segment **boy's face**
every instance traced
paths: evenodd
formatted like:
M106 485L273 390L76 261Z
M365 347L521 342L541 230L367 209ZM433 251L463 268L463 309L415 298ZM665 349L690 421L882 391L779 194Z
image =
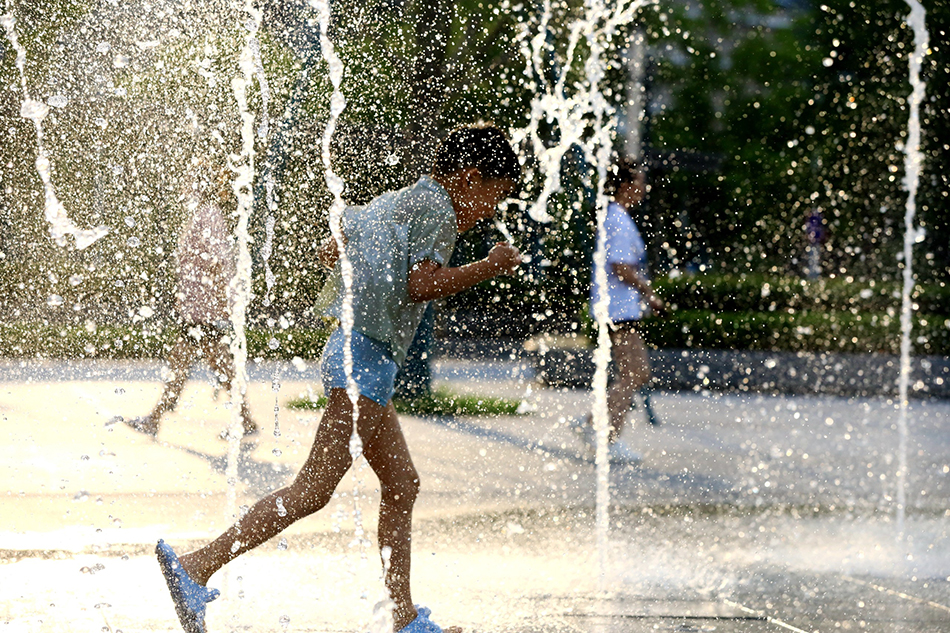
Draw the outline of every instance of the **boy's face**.
M455 208L459 233L469 230L481 219L491 219L494 215L498 204L509 196L515 188L515 183L507 179L483 179L477 169L471 168L462 175L459 191L452 204Z

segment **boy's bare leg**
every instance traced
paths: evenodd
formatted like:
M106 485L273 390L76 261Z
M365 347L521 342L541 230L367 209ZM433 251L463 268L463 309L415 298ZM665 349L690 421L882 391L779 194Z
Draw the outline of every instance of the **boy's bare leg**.
M395 410L390 402L385 410L385 415L374 438L364 446L364 455L380 481L381 489L378 536L380 549L387 547L391 548L390 567L385 579L387 588L394 602L394 630L398 631L410 623L417 615L411 596L410 577L412 509L419 490L419 478L410 456Z
M309 456L293 483L261 499L233 526L207 546L179 558L183 568L198 584L206 585L209 578L229 561L254 548L281 532L293 523L321 509L329 502L335 489L352 463L348 446L352 431L351 402L343 389L335 389L331 391L327 408L321 421ZM389 414L388 409L361 395L359 399L360 415L358 427L364 446L371 445L383 422Z
M611 332L612 356L616 366L616 374L608 392L608 409L611 426L610 439L614 442L622 430L633 393L648 381L651 375L648 355L644 342L635 328L628 325Z

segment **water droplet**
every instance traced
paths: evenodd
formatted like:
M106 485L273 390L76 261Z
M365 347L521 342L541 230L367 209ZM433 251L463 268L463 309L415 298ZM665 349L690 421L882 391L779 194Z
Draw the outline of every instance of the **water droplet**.
M127 240L127 244L128 246L133 248L137 247L141 245L141 241L138 237L134 236L132 236Z
M52 107L61 108L65 107L68 103L68 98L63 95L52 95L47 101L48 105Z
M393 166L397 165L400 161L400 157L395 153L393 153L386 157L385 162L388 166Z
M231 553L235 553L239 550L241 546L241 542L239 540L235 540L237 541L234 541L230 549Z
M285 615L281 615L279 619L279 623L285 628L289 627L290 620L289 616Z
M273 350L275 350L279 348L280 344L278 340L276 338L272 337L268 342L268 347Z
M285 550L289 547L288 546L286 538L282 538L279 540L277 548L279 550Z
M38 122L44 121L49 112L49 107L43 102L30 99L24 101L21 106L20 117ZM39 169L40 159L36 162ZM47 159L46 163L47 169L49 164Z
M96 47L96 52L101 54L108 53L111 49L111 44L108 42L100 42Z
M277 497L276 502L277 512L278 510L278 516L283 517L287 515L287 511L283 504L283 500L281 497Z
M82 275L75 274L69 277L69 282L70 286L75 287L81 284L84 279Z
M280 457L282 454L281 450L277 448L274 448L272 452L275 457Z
M131 63L131 59L129 56L121 54L117 54L113 61L113 67L119 69L127 67Z

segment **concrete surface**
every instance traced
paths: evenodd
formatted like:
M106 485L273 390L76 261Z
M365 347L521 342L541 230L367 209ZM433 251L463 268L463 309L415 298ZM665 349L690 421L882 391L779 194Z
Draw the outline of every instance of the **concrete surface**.
M566 422L587 410L591 396L585 391L543 388L533 380L533 368L518 362L441 361L435 367L436 382L461 392L518 398L528 412L517 418L431 419L403 417L403 426L424 487L414 517L414 599L433 608L435 621L476 631L619 633L647 631L950 631L950 401L916 400L911 405L906 521L899 539L896 522L897 406L887 397L782 396L693 392L657 392L653 402L664 424L649 428L634 409L624 439L644 455L642 465L612 470L609 557L600 569L593 526L595 474ZM227 444L217 438L230 413L199 372L155 442L109 420L148 412L161 388L158 363L9 363L0 372L0 631L180 631L151 551L160 536L184 551L218 534L228 523ZM365 468L345 478L332 505L227 567L210 583L225 590L222 599L209 606L209 631L364 631L381 590L374 546L354 540L354 490L372 542L376 497L374 476ZM246 504L290 479L305 456L320 414L289 410L284 403L319 385L313 366L253 366L248 399L264 433L239 456L238 504Z

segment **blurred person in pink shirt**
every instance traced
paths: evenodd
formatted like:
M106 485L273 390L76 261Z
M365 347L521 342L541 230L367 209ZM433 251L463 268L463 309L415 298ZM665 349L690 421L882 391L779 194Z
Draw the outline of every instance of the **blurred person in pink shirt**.
M186 192L189 212L178 241L176 254L177 274L176 304L178 336L168 358L168 371L163 392L157 404L147 416L122 420L132 429L153 437L157 435L162 415L176 407L193 362L200 358L209 364L220 387L229 392L234 373L233 359L229 349L231 331L230 310L231 305L230 284L236 273L236 252L221 207L231 200L231 190L227 172L221 169L217 174L206 161L196 160L193 165L195 171L189 179L190 187ZM252 435L258 430L244 401L242 409L244 436Z

